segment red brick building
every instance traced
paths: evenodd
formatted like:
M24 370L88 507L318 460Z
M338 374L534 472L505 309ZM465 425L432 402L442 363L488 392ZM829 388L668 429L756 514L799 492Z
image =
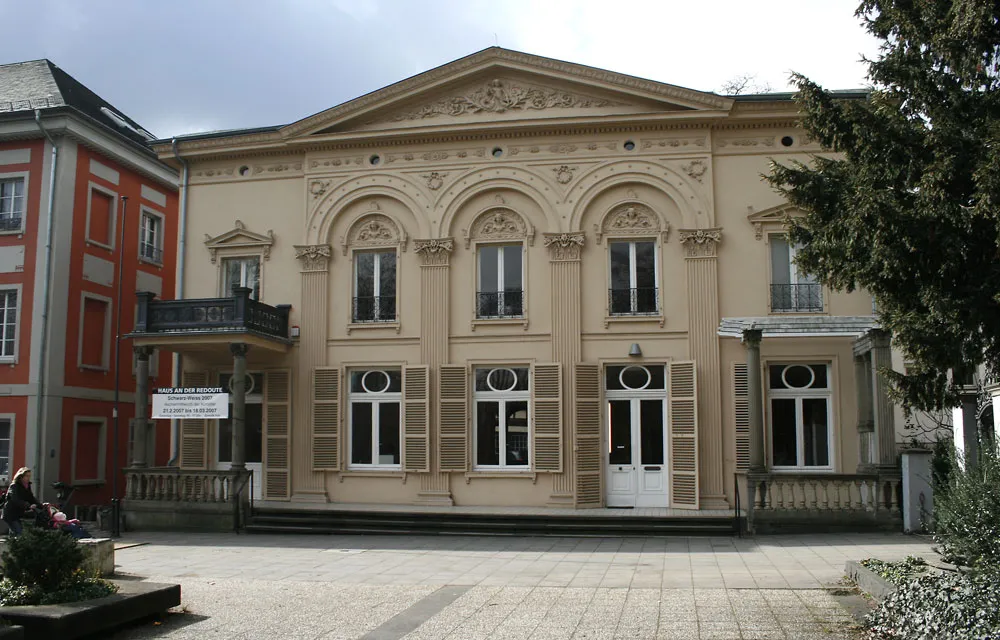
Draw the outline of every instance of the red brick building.
M158 161L146 144L153 136L51 62L42 60L0 66L0 479L5 480L23 464L35 468L35 490L51 498L50 484L58 479L78 487L74 504L103 504L112 497L112 474L127 464L135 385L132 341L123 338L118 362L114 361L117 321L119 272L121 276L121 336L134 328L136 290L152 291L164 299L174 298L178 228L177 172ZM171 452L170 424L154 425L155 464L165 464ZM153 354L150 364L150 385L170 385L171 359ZM119 457L116 464L113 454L115 367L120 367ZM125 483L119 475L120 493Z

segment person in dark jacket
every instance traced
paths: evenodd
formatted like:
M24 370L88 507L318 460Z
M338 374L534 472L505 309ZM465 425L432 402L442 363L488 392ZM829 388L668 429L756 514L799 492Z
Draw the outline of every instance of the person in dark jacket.
M41 503L34 496L31 489L31 469L22 466L16 473L7 491L6 498L0 517L8 526L10 535L14 537L21 534L23 527L21 520L28 510L42 507Z

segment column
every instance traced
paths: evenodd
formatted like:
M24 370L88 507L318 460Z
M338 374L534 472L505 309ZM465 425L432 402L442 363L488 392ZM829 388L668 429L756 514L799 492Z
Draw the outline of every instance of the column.
M421 261L421 329L420 334L421 362L430 367L430 413L432 417L428 441L431 473L420 474L419 504L452 506L453 502L450 492L450 475L439 471L439 436L437 376L440 364L449 363L450 266L450 255L454 247L453 238L414 240L414 249Z
M145 467L149 464L147 460L148 432L150 423L148 419L148 402L149 358L153 348L146 346L134 346L133 350L136 357L136 382L134 402L135 409L133 422L132 467Z
M327 245L301 245L294 247L301 271L301 302L298 319L300 334L296 356L295 389L295 403L289 445L292 455L290 462L291 484L291 500L298 502L327 502L324 472L314 472L312 466L312 380L314 368L327 365L329 263L331 258L331 247Z
M872 401L873 383L871 375L871 361L869 352L858 354L854 356L855 370L855 382L857 409L857 425L859 449L859 457L857 470L860 474L870 472L875 462L875 451L873 406Z
M722 229L679 230L678 234L685 251L687 271L689 356L697 364L698 394L699 504L703 509L727 509L729 505L725 497L721 399L721 370L718 331L719 324L717 251L721 240Z
M552 361L562 364L563 386L563 473L554 475L549 505L571 507L574 503L574 461L573 457L575 428L573 404L574 390L574 365L581 361L581 251L586 239L583 232L544 234L544 245L548 248L551 268L552 315Z
M233 369L231 386L232 394L232 414L231 418L232 432L232 444L231 469L242 471L245 467L245 459L246 431L245 427L246 385L247 370L246 365L246 355L249 349L248 345L240 343L231 343L230 348L233 359Z
M748 385L749 441L750 452L749 471L755 473L762 473L766 471L764 445L763 411L762 400L763 394L761 372L760 347L762 336L762 330L751 328L743 331L742 341L746 349Z
M953 410L953 428L954 442L960 465L964 468L973 468L978 465L979 453L978 396L978 388L974 385L962 385L959 391L960 407Z
M895 417L895 407L889 395L890 383L888 379L882 372L892 370L891 351L891 334L880 329L872 329L869 333L871 340L872 411L878 455L876 462L880 468L898 469L896 446Z

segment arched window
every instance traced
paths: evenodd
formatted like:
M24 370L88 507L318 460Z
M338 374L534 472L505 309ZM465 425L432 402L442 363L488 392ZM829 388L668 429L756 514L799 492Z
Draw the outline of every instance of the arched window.
M480 214L475 220L466 236L466 248L474 242L477 256L475 317L479 320L524 318L526 314L525 283L525 242L533 239L533 230L520 215L509 209L500 207L490 209Z
M393 219L381 213L369 213L359 218L352 226L343 242L343 253L351 252L353 269L351 323L392 323L397 321L398 260L400 251L405 249L406 235Z

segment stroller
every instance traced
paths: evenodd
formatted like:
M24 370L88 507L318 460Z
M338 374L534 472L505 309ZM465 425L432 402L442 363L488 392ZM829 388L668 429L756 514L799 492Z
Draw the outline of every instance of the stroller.
M44 529L54 529L70 535L76 539L91 538L91 534L85 530L77 519L70 519L54 505L46 503L42 505L42 509L36 509L34 526Z

